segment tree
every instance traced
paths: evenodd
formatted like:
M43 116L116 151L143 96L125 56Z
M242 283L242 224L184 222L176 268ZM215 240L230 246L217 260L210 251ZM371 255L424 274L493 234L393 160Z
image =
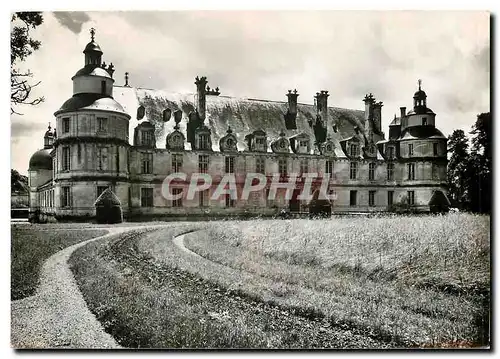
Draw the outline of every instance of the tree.
M491 115L489 112L479 114L470 134L473 135L472 140L472 148L470 156L468 172L469 187L471 204L471 210L482 213L489 213L491 210L492 184L491 180L492 164L492 131Z
M23 71L17 67L18 63L23 61L41 46L41 42L32 38L30 34L30 30L35 28L43 23L42 12L15 12L11 18L11 113L21 114L14 109L15 106L20 104L37 105L45 100L42 96L34 99L29 97L33 88L40 84L40 82L34 83L30 83L30 79L34 76L29 70Z
M448 151L451 155L448 164L447 174L449 189L449 196L452 202L452 205L461 208L466 208L469 200L468 196L467 179L469 160L468 145L468 141L463 130L455 130L448 138Z

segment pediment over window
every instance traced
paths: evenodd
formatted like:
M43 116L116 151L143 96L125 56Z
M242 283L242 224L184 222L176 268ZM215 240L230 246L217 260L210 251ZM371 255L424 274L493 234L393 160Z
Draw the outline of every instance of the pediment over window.
M175 149L184 150L185 136L177 129L167 135L166 142L166 148L169 149Z
M267 152L267 136L266 132L260 129L253 131L252 133L245 136L245 140L247 144L248 148L249 151L260 152Z
M333 142L329 137L327 140L327 141L320 146L320 150L321 154L325 156L334 157L335 155L335 145Z
M304 133L303 133L290 137L290 144L291 148L294 153L298 153L309 154L311 149L310 139L308 135Z
M363 149L363 154L364 158L376 159L377 157L377 148L375 144L376 143L370 142Z
M351 136L351 137L341 140L340 143L342 149L345 155L349 158L354 159L358 159L361 155L361 143L360 139L356 136Z
M225 136L220 139L219 143L219 147L221 152L237 152L237 139L235 135L233 133L232 129L229 127Z
M289 141L285 136L284 132L281 132L279 138L275 140L271 143L271 148L273 152L278 153L289 153L290 145Z

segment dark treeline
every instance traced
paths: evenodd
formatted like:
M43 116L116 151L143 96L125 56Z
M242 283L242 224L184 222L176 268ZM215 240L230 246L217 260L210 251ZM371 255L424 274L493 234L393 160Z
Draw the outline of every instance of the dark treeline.
M470 145L467 137L463 130L456 130L448 137L448 150L450 155L448 167L449 198L453 207L463 210L481 213L490 213L492 202L492 126L491 115L489 112L478 114L476 122L469 133L471 137Z

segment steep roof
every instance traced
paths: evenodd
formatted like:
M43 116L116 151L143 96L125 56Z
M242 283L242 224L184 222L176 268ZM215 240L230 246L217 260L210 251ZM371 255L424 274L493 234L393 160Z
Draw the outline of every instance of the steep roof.
M412 126L414 127L409 127L404 130L401 135L399 139L401 140L414 139L446 139L446 138L441 131L433 126Z
M288 103L284 101L271 101L255 99L207 95L206 100L206 115L205 124L211 129L213 149L218 151L220 138L225 137L228 126L233 129L238 141L238 149L242 151L245 147L244 137L256 130L261 129L267 133L269 142L279 137L279 132L284 131L287 138L305 132L313 141L315 137L313 129L307 121L316 119L316 109L313 105L299 103L297 107L296 130L286 130L284 116L288 109ZM189 113L196 109L195 94L191 93L182 94L142 88L131 88L115 86L114 91L114 97L132 117L130 121L130 127L135 128L138 122L134 115L138 106L143 105L146 110L146 116L155 126L155 132L158 148L165 148L166 135L174 130L175 123L172 118L164 124L162 118L162 113L167 107L173 111L182 110L182 120L179 125L181 132L186 133L186 126ZM355 133L354 126L364 127L364 111L333 107L329 107L328 114L327 132L337 148L340 148L338 140L351 136ZM337 132L333 132L333 124L337 124ZM136 96L131 96L131 91ZM185 147L189 149L189 144Z

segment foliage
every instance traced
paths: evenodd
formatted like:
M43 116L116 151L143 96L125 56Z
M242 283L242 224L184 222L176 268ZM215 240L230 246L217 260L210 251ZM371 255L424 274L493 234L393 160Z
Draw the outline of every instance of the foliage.
M449 152L451 156L448 166L448 180L450 196L455 205L463 209L481 213L491 213L492 165L492 130L491 115L489 112L478 114L476 123L474 124L470 133L472 146L469 152L468 147L467 140L463 131L457 129L449 138Z
M27 192L28 190L28 179L26 176L19 174L18 170L11 169L11 191L12 193L17 192Z
M30 99L30 95L33 88L40 84L40 82L32 83L29 81L33 76L30 70L23 71L18 68L18 63L24 61L27 57L40 48L41 42L31 37L30 30L35 28L43 23L42 12L15 12L11 18L11 113L20 114L13 107L20 104L37 105L45 100L42 96L34 99Z

